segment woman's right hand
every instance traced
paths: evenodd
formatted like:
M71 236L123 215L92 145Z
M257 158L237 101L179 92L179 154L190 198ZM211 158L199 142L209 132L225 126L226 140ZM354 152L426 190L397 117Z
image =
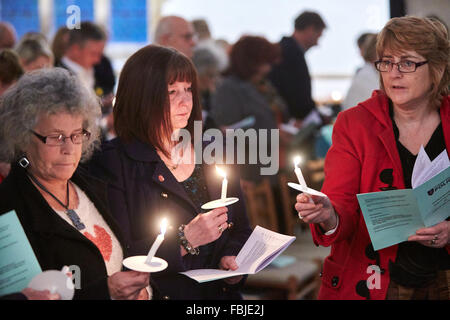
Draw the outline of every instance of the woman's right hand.
M109 276L107 281L110 295L112 299L117 300L134 300L138 299L141 290L149 285L150 275L149 273L143 273L135 271L125 271L121 272L117 272L110 276Z
M184 233L187 240L194 248L210 243L214 241L220 237L222 233L228 226L227 220L229 219L227 214L228 210L226 207L220 207L203 214L199 214L191 221L185 226Z
M309 224L319 224L325 232L331 230L335 228L337 224L337 216L331 203L329 198L310 195L305 193L302 193L297 196L296 201L295 208L297 211L300 219Z

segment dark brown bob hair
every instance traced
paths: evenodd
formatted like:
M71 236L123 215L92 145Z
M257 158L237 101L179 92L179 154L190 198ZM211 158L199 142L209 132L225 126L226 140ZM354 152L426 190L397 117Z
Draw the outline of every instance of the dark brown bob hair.
M170 102L168 94L168 85L178 81L191 82L193 106L186 128L190 133L193 142L194 121L201 121L201 109L198 92L197 75L195 68L189 58L174 49L164 47L156 45L148 45L135 53L127 60L121 72L113 113L116 135L126 142L135 139L153 146L169 157L169 151L164 149L164 142L169 141L173 130L170 118Z

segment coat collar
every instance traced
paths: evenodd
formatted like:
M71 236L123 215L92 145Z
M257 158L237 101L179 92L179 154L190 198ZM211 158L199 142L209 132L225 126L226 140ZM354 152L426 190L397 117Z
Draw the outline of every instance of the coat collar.
M373 93L371 98L360 104L360 105L373 115L381 126L372 128L379 132L376 132L392 162L396 173L400 173L401 178L399 182L403 187L403 170L401 164L401 160L397 149L395 136L394 134L392 121L389 112L389 101L387 96L380 90L373 91Z
M387 96L383 92L379 90L375 90L372 94L371 98L359 104L363 107L376 118L381 125L385 127L392 128L392 122L389 113L389 101Z
M127 143L123 143L124 150L129 157L137 161L150 162L155 162L155 169L151 176L152 181L162 189L180 198L192 207L195 211L199 210L190 198L180 182L178 181L159 156L153 146L136 140ZM221 192L221 178L213 179L217 174L214 166L202 163L202 168L206 183L210 199L213 200L220 198ZM203 142L203 148L209 143L210 142Z
M375 117L378 122L381 126L378 132L378 136L382 142L397 172L401 173L401 184L403 184L403 171L399 154L397 149L396 140L394 134L392 120L389 114L389 101L387 96L380 90L375 90L373 93L371 98L359 104ZM440 108L441 123L442 123L447 152L450 150L450 124L448 120L450 117L450 99L448 96L444 98ZM375 125L372 130L376 130Z
M131 158L138 161L149 162L157 162L161 160L157 153L155 148L151 145L140 141L136 139L129 142L121 142L121 143L126 154ZM117 143L120 141L118 137L112 141L112 143Z
M380 90L374 90L371 98L359 104L364 108L370 113L385 127L392 128L392 121L389 114L389 101L387 96ZM443 125L444 133L447 132L447 134L445 137L447 142L447 135L450 135L450 125L448 121L450 117L450 97L448 96L443 99L440 109L440 113L442 125Z
M447 96L444 100L441 106L440 111L441 119L443 130L444 138L446 145L447 152L450 158L450 96Z

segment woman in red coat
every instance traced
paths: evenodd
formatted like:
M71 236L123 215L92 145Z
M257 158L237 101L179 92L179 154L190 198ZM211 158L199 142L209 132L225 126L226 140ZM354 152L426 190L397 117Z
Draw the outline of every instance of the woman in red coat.
M356 194L396 189L411 188L411 173L419 150L422 144L431 160L445 150L450 153L450 101L448 90L450 76L449 67L449 43L446 28L437 21L412 17L392 18L378 36L377 45L378 60L375 64L380 74L381 91L375 91L371 98L355 107L339 114L333 131L333 144L327 155L325 163L325 181L322 190L330 199L312 197L315 203L309 203L310 195L299 194L295 207L302 219L310 225L315 245L332 246L331 253L324 262L319 299L449 299L448 277L449 264L449 239L450 221L444 221L431 227L420 229L405 242L379 250L374 251L357 199ZM368 278L379 277L378 285L368 285Z

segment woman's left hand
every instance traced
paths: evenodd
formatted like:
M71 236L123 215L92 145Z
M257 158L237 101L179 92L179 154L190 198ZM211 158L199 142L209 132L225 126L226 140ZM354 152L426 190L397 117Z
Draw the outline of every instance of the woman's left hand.
M224 270L231 270L233 271L239 268L235 261L236 256L225 256L221 258L220 264L220 268ZM241 276L237 276L223 279L225 282L231 285L235 284L241 281L243 277L242 274Z
M434 248L442 248L446 246L449 242L450 221L444 221L431 227L418 229L415 235L409 237L407 241L416 241L422 244L422 245Z

